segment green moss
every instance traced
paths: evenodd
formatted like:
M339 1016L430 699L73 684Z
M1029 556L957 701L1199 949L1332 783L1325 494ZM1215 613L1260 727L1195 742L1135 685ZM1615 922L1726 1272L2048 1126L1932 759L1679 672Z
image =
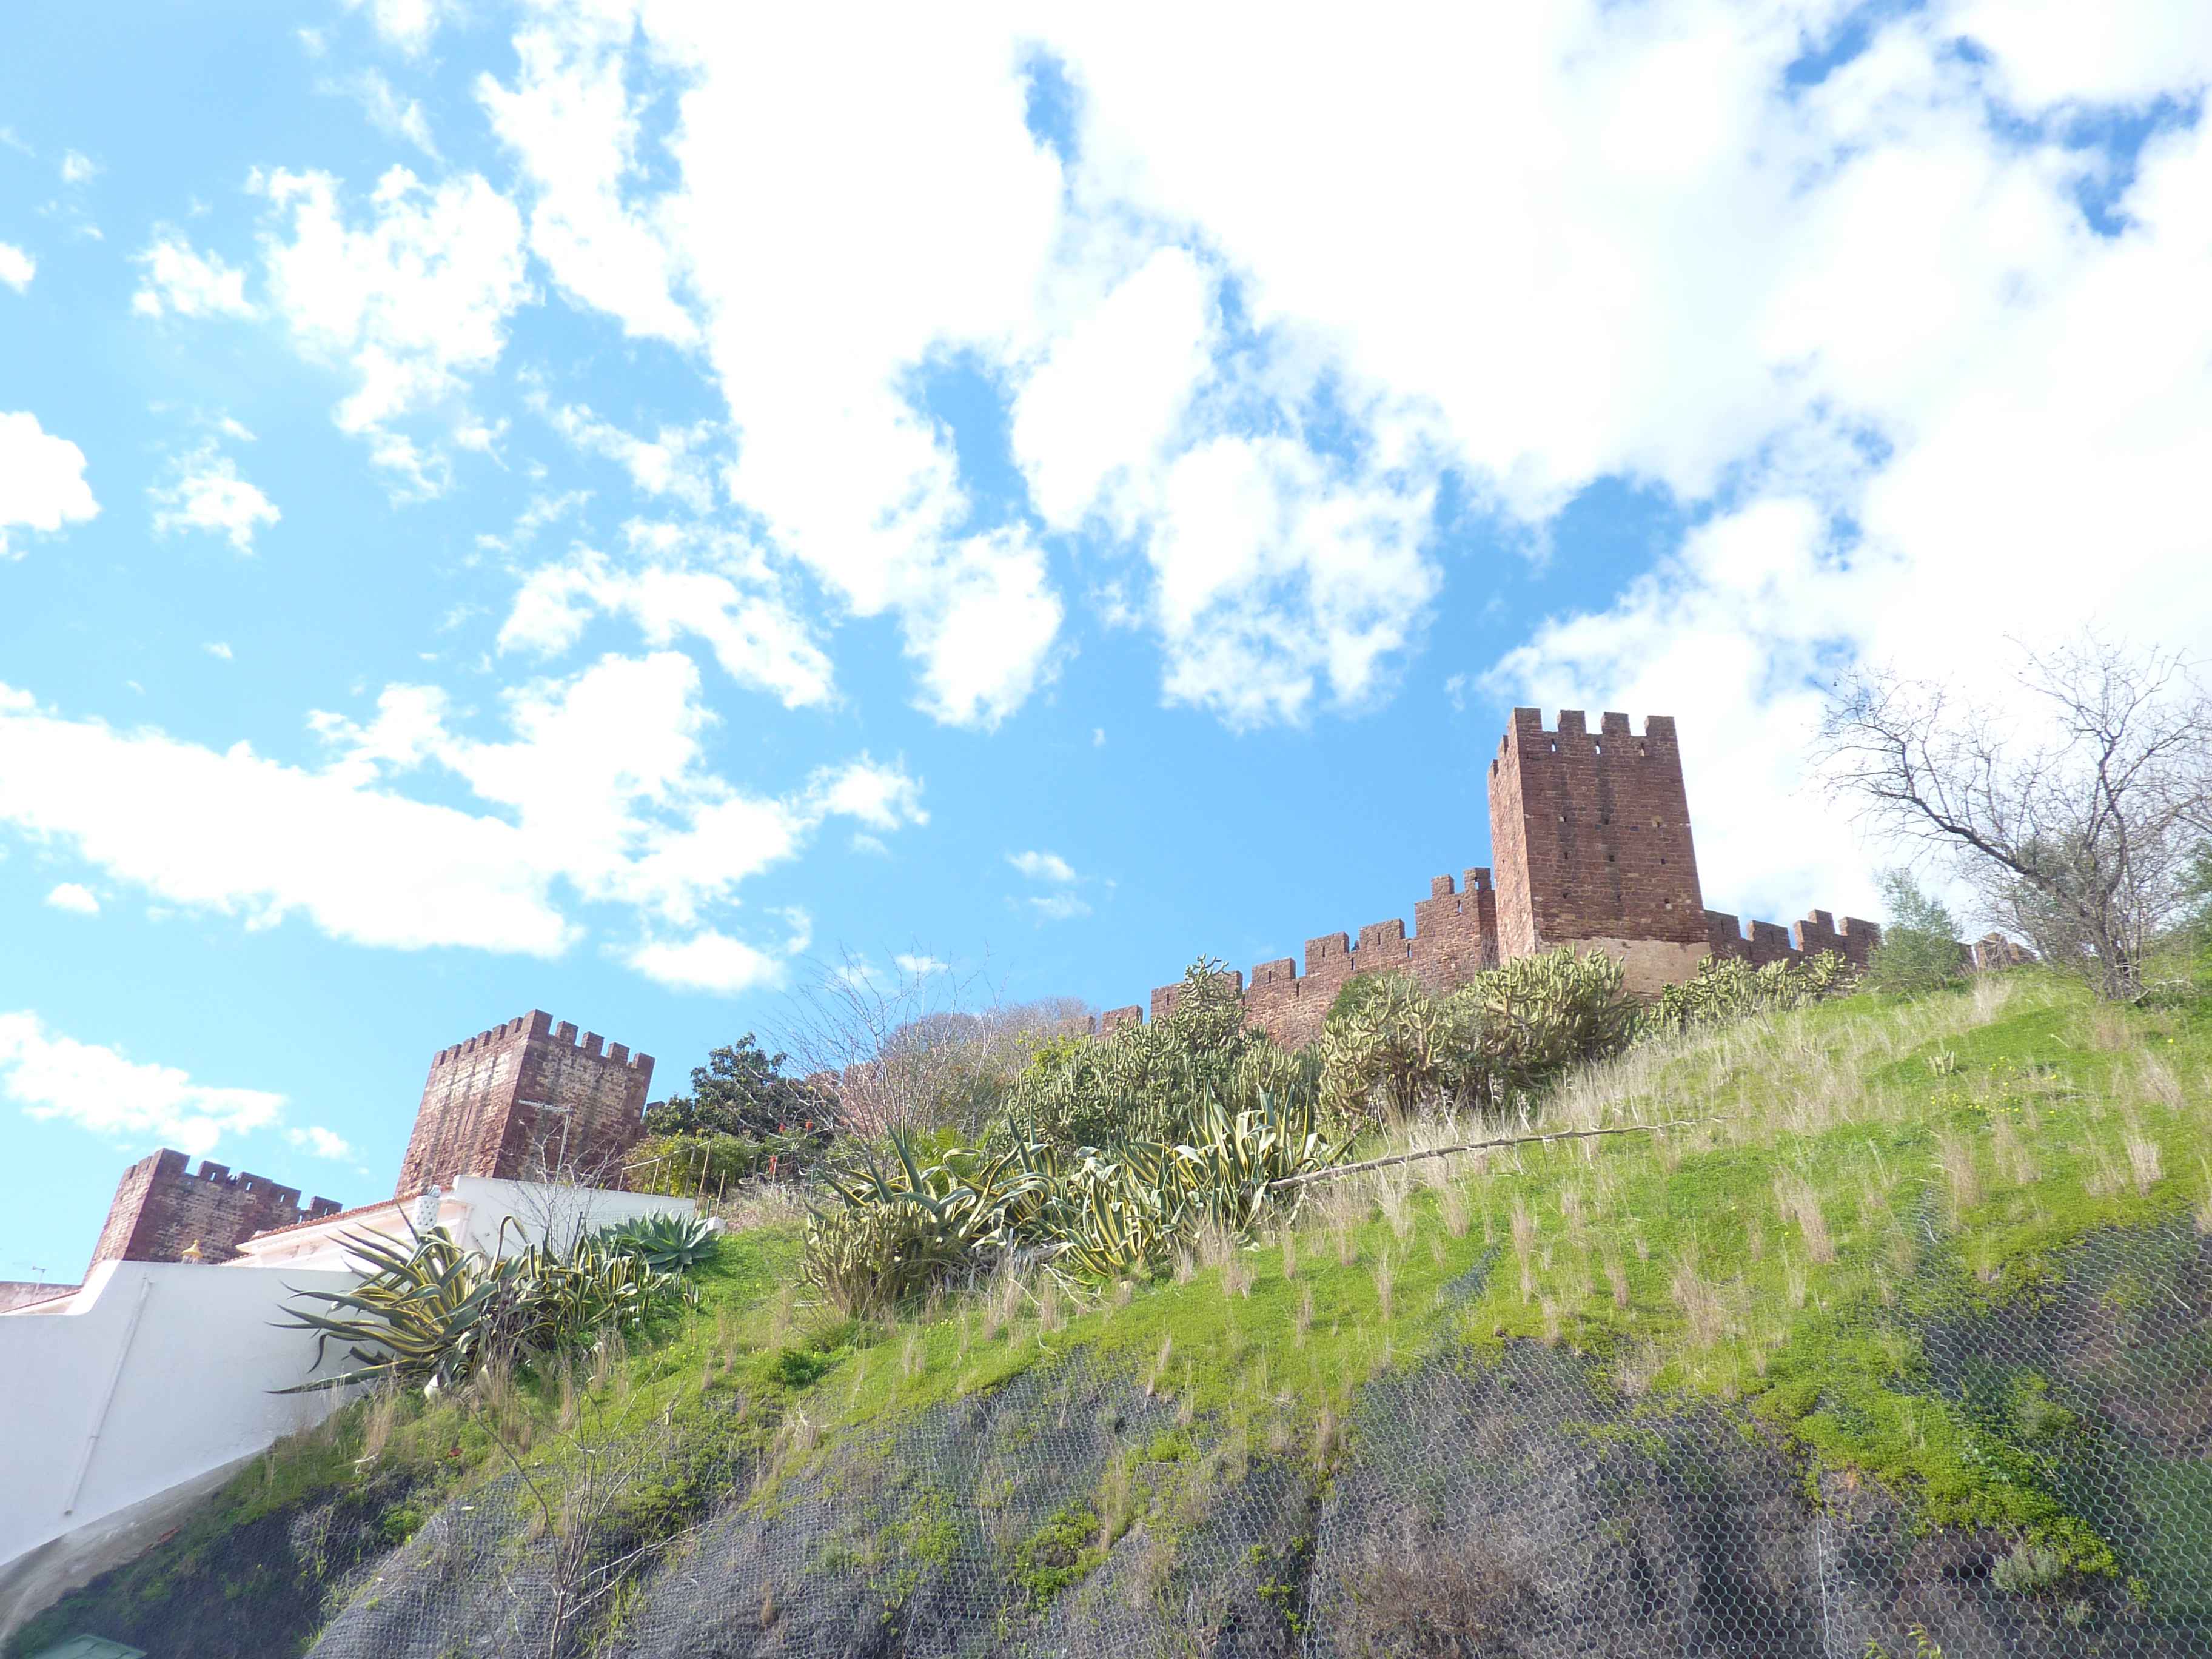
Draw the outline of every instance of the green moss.
M1088 1577L1105 1559L1099 1519L1088 1505L1072 1504L1060 1509L1037 1530L1017 1544L1012 1553L1012 1576L1035 1606L1043 1607L1066 1589Z

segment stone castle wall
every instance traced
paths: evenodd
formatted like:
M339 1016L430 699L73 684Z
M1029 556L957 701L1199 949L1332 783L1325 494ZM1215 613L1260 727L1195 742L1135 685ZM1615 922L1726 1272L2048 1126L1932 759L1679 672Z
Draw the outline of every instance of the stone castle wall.
M215 1264L235 1257L240 1244L254 1233L338 1212L342 1206L335 1200L317 1196L302 1206L301 1191L247 1171L232 1175L226 1166L204 1161L194 1173L185 1152L165 1148L131 1166L120 1181L92 1260L116 1260L175 1262L196 1243L204 1261Z
M654 1060L591 1033L535 1010L438 1053L433 1059L395 1193L404 1199L464 1175L518 1180L558 1170L589 1184L611 1184L612 1171L639 1136Z
M1499 961L1564 946L1605 951L1623 963L1629 989L1645 997L1692 976L1708 955L1737 956L1759 965L1832 950L1863 967L1881 935L1875 924L1816 909L1792 928L1753 921L1747 935L1735 916L1705 908L1675 725L1670 716L1651 715L1638 734L1626 714L1606 712L1592 732L1582 711L1565 710L1548 731L1538 709L1516 708L1488 772L1493 866L1468 870L1463 887L1448 875L1433 878L1430 897L1415 904L1413 933L1398 919L1307 940L1302 974L1295 959L1282 957L1227 976L1243 994L1249 1020L1288 1047L1316 1039L1339 991L1358 974L1408 970L1433 993L1451 989ZM1147 1010L1133 1004L1106 1012L1099 1024L1106 1031L1145 1020ZM1169 984L1151 993L1149 1016L1158 1021L1174 1011L1181 986Z

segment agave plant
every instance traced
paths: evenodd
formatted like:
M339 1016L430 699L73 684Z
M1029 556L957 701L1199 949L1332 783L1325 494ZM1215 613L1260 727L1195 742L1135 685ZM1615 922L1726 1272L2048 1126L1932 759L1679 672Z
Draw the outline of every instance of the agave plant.
M590 1236L599 1249L609 1253L635 1258L653 1270L684 1272L714 1259L720 1247L720 1234L708 1219L695 1216L651 1214L601 1228Z
M597 1237L580 1237L567 1253L532 1245L507 1255L503 1224L500 1254L492 1259L461 1246L442 1228L411 1236L408 1247L376 1235L349 1235L343 1243L364 1277L350 1291L295 1291L287 1328L315 1333L317 1365L334 1342L356 1364L351 1369L279 1392L309 1392L386 1380L428 1389L447 1389L468 1381L495 1353L515 1356L545 1351L610 1328L635 1328L664 1308L697 1297L696 1288L678 1273L657 1269L635 1255L609 1249Z

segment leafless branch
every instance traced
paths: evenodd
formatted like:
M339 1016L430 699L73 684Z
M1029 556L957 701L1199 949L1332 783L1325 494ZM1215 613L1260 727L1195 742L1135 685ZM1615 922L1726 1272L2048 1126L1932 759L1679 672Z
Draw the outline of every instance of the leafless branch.
M2141 994L2142 956L2185 903L2184 873L2194 846L2212 823L2212 706L2185 656L2172 652L2136 652L2090 634L2047 653L2022 649L2017 696L1999 708L1964 697L1944 684L1905 680L1888 670L1856 672L1837 686L1822 724L1819 752L1831 792L1856 806L1862 822L1878 834L1931 850L1976 892L1987 921L2028 942L2048 961L2087 975L2105 997L2128 1000Z

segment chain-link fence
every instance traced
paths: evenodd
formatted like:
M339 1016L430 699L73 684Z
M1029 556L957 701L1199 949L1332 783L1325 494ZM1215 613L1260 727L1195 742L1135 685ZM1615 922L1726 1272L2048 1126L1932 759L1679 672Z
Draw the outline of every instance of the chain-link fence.
M1891 1387L1923 1399L1978 1480L2032 1488L2112 1556L2110 1569L1999 1529L1932 1525L1917 1496L1820 1463L1751 1404L1623 1390L1607 1366L1562 1344L1464 1345L1448 1297L1434 1352L1403 1358L1355 1391L1340 1431L1286 1440L1202 1414L1078 1352L985 1392L812 1447L803 1418L787 1419L773 1443L732 1419L726 1460L686 1462L688 1510L655 1508L678 1455L647 1433L607 1449L588 1479L509 1476L446 1504L395 1548L311 1505L172 1565L126 1638L157 1654L222 1656L310 1650L320 1659L453 1659L476 1655L695 1659L726 1656L1262 1654L1329 1659L1374 1655L1656 1656L2077 1655L2212 1656L2212 1243L2187 1221L2090 1237L2034 1277L1963 1296L1900 1294L1871 1317L1904 1357ZM1971 1267L1931 1242L1919 1284L1971 1281ZM217 1611L223 1583L254 1583L227 1626Z

